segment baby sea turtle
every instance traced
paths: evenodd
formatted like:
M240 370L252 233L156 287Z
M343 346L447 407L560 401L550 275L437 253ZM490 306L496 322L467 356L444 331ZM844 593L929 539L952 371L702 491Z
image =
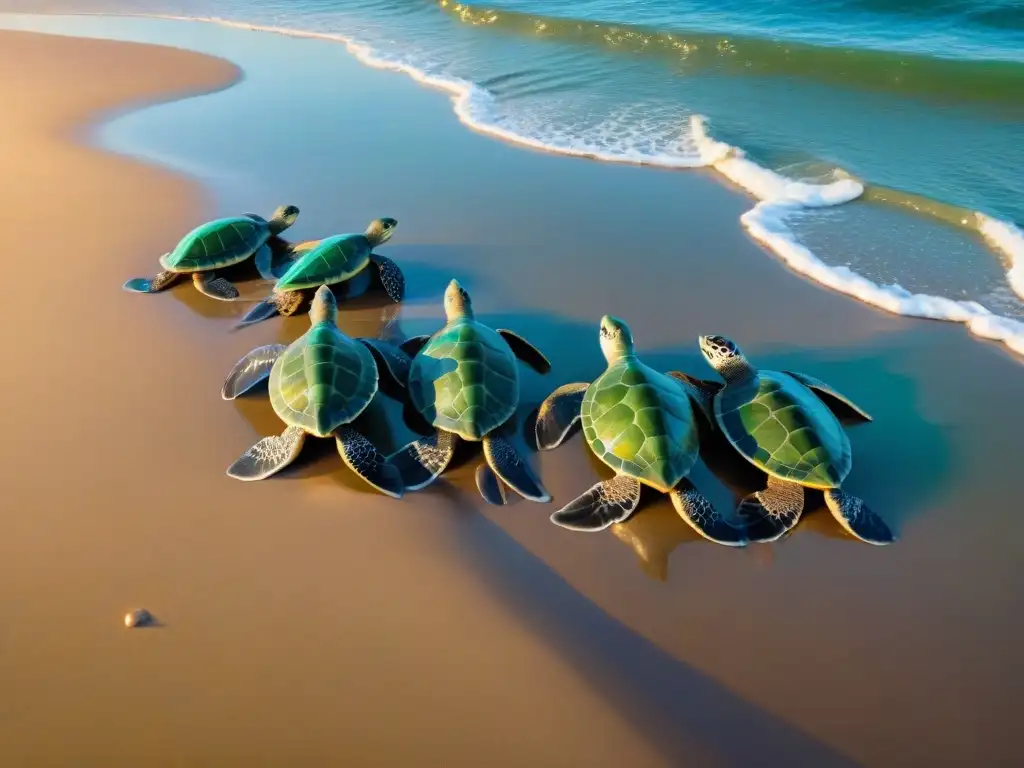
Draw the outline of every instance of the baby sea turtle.
M378 362L399 386L405 387L410 362L408 356L398 348L379 340L349 338L338 329L336 300L329 288L323 285L316 293L309 313L311 328L291 345L268 345L255 349L239 360L223 384L222 398L232 400L269 376L269 394L274 411L288 426L281 435L262 438L227 469L228 476L245 481L260 480L279 472L297 458L307 436L334 437L343 462L373 487L392 497L401 498L404 488L400 475L368 439L351 426L351 422L364 411L378 390Z
M743 499L737 511L747 522L751 541L764 542L777 540L797 524L804 507L804 488L822 489L827 507L843 528L864 542L879 545L891 543L895 538L883 520L860 499L840 489L852 467L851 441L832 410L852 410L863 422L872 420L861 408L820 380L804 374L755 369L735 343L726 337L712 335L699 337L700 349L711 366L725 379L725 386L713 397L713 414L723 433L742 456L768 474L767 488Z
M255 255L256 268L264 279L274 279L271 269L272 253L267 241L292 225L299 214L297 206L285 205L279 207L268 221L255 214L218 219L195 228L180 241L173 251L158 259L164 270L151 279L133 278L123 285L124 290L142 293L152 293L166 290L184 274L191 274L195 287L206 295L219 300L235 300L239 295L237 288L229 281L216 275L214 270L238 264Z
M699 455L700 433L698 419L703 419L705 428L711 428L710 399L694 385L701 383L681 372L660 373L643 363L636 353L632 335L625 321L605 314L600 323L600 345L609 366L592 384L576 383L561 386L540 405L536 426L537 444L542 451L560 446L577 420L581 420L585 438L594 454L617 473L615 477L598 483L550 517L554 523L568 529L595 532L630 518L638 506L643 484L669 495L677 513L701 535L722 545L742 546L747 542L744 531L723 518L687 478Z
M374 248L388 241L397 226L397 221L391 217L373 220L364 234L343 234L301 244L292 248L293 259L275 272L281 275L274 286L272 294L250 310L236 327L242 327L260 322L278 314L289 316L298 310L308 289L344 282L361 273L372 263L377 267L383 285L390 298L397 303L403 299L405 287L402 272L392 260L372 252Z
M482 442L485 460L476 470L477 487L485 500L498 505L506 503L503 482L526 499L543 503L551 498L519 455L510 438L519 401L518 358L542 374L550 371L550 364L543 354L523 338L505 329L494 330L475 319L469 294L453 279L445 291L444 302L447 324L433 335L413 337L402 344L402 349L413 356L408 382L409 410L413 411L409 422L425 421L437 429L433 435L413 442L388 458L399 468L409 491L424 488L450 464L458 438Z

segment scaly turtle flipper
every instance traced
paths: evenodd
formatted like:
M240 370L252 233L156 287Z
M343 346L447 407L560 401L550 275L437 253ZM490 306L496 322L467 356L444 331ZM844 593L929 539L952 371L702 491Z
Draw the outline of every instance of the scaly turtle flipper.
M386 459L368 439L349 425L344 425L335 432L337 448L345 464L369 484L383 493L394 498L401 498L405 490L403 482L398 470L392 465Z
M415 356L430 339L430 335L421 335L411 337L402 342L400 346L402 350L411 357Z
M377 268L380 280L386 293L395 303L399 303L404 299L405 291L405 280L402 272L395 262L387 257L372 252L369 259Z
M574 426L579 423L581 416L581 405L587 390L590 385L586 383L569 383L558 388L542 402L539 408L535 427L536 441L539 450L550 450L560 445L570 434Z
M521 458L515 448L507 437L495 431L482 438L484 455L488 465L497 477L526 499L541 503L548 503L551 498L534 474L527 463ZM478 474L478 488L483 494L483 488L489 488L491 484L488 480L482 488Z
M240 359L235 365L226 378L222 387L222 399L227 400L233 400L269 376L274 363L288 346L281 344L271 344L254 349Z
M550 371L551 365L547 358L536 347L521 336L506 329L496 329L497 333L501 335L509 345L516 357L531 367L539 373L544 374Z
M737 514L746 524L749 541L763 543L778 540L795 526L801 516L804 505L804 487L769 475L766 489L745 497L737 507Z
M288 291L274 294L255 305L234 328L237 329L261 322L278 314L289 316L295 313L302 302L303 296L301 291Z
M824 493L826 505L843 528L857 538L867 543L877 545L886 545L895 541L895 537L883 519L872 510L859 498L838 489L830 489Z
M239 297L239 290L229 281L220 277L209 271L192 273L193 283L198 291L211 298L223 301L233 301Z
M684 478L670 492L671 501L679 515L703 537L720 544L739 547L747 545L747 537L743 527L733 526L719 514L710 501L698 491L691 481Z
M806 374L789 371L783 371L788 375L792 377L813 391L837 417L853 414L858 420L866 422L872 421L872 417L851 400L834 389L824 382L812 376Z
M166 271L162 271L151 279L143 278L134 278L127 281L123 284L123 289L127 291L141 293L153 293L162 291L168 288L175 283L182 277L181 273Z
M301 450L307 434L302 428L290 426L280 435L265 437L251 447L227 469L228 476L244 481L262 480L282 470L297 458Z
M378 365L378 370L383 369L400 388L404 389L407 383L411 361L409 357L401 348L380 339L360 338L356 340L366 346L372 353Z
M479 492L486 502L493 505L500 506L507 504L507 497L504 484L485 461L477 466L475 473L475 481Z
M448 466L454 455L458 439L455 434L439 429L433 435L416 440L388 457L388 462L395 466L402 478L407 492L421 489L433 482Z
M264 244L258 249L254 255L254 259L257 270L263 279L271 281L276 281L278 277L275 277L272 265L272 250L268 244Z
M641 494L641 483L637 479L624 475L618 475L611 479L597 483L572 502L551 515L551 521L557 525L571 530L593 532L603 530L616 523L623 522L634 513L639 503Z
M707 426L714 429L714 418L713 401L714 397L723 387L722 383L697 378L679 371L668 371L667 375L686 385L688 393L698 406Z

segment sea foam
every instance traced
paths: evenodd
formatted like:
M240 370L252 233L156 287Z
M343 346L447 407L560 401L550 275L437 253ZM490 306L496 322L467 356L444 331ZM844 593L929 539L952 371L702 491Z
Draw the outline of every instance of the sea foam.
M610 162L681 169L711 167L752 195L759 202L740 219L747 232L795 271L824 286L894 314L964 323L975 336L1001 342L1018 354L1024 355L1024 323L997 315L978 303L910 292L898 284L882 286L844 266L829 266L800 241L785 222L797 211L841 205L861 197L865 187L853 178L840 178L828 184L818 184L787 178L750 160L740 148L713 139L708 132L707 119L699 115L690 116L689 135L680 135L676 151L644 152L624 144L616 147L574 136L540 137L524 134L497 116L495 97L489 91L468 80L425 70L403 59L374 50L370 45L342 34L254 24L213 17L157 16L161 18L212 23L224 26L296 37L330 40L341 44L366 66L403 73L419 83L450 94L457 119L471 129L511 143L543 151ZM1024 298L1024 232L1012 224L976 212L977 228L987 243L1009 259L1008 281L1016 293Z

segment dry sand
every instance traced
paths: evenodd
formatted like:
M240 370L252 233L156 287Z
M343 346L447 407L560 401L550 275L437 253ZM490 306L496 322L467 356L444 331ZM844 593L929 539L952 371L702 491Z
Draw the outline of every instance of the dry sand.
M244 143L226 128L203 134L224 164L247 146L280 151L273 202L257 190L218 215L293 202L303 208L294 238L319 236L382 214L402 222L388 253L406 268L411 297L401 323L409 334L429 331L440 288L453 275L468 283L486 320L524 332L556 361L549 380L528 376L523 387L534 402L557 384L597 374L596 319L607 310L629 319L651 363L707 375L694 351L697 332L733 334L760 364L813 372L852 396L877 418L852 434L857 463L850 485L897 525L903 540L882 550L852 542L819 510L785 543L735 552L697 540L663 502L608 535L573 535L546 522L555 505L483 509L472 488L472 460L435 488L393 503L360 486L327 448L275 480L246 486L224 477L223 468L260 435L280 429L261 397L227 405L217 395L225 371L248 348L301 334L303 317L227 334L238 307L212 303L186 285L152 298L120 292L125 277L156 271L155 258L213 210L195 191L166 173L78 146L74 127L119 104L227 84L235 71L225 62L168 49L7 33L0 36L0 69L25 73L0 85L8 116L0 158L9 243L4 269L18 289L3 306L11 362L0 395L9 404L2 481L6 529L0 540L0 756L5 764L250 764L642 766L651 765L1012 764L1024 758L1012 735L1021 688L1021 546L1018 542L1021 365L957 327L884 316L796 278L747 241L736 222L748 201L701 176L606 166L527 152L466 132L452 120L446 100L395 75L327 59L339 46L266 37L265 56L277 65L252 69L254 97L220 116L213 97L206 117L252 125ZM261 93L285 94L312 49L325 75L302 80L305 99L344 100L346 88L364 96L365 124L326 113L289 148L274 141L289 130L288 108L257 122ZM598 474L578 439L539 463L557 505L584 489ZM727 486L702 469L696 480L721 504L758 483L726 461ZM361 299L341 320L351 334L376 333L392 308ZM165 626L129 632L120 615L137 605L150 608ZM351 176L382 179L356 190L322 169L343 168ZM624 281L622 260L633 260L652 280Z

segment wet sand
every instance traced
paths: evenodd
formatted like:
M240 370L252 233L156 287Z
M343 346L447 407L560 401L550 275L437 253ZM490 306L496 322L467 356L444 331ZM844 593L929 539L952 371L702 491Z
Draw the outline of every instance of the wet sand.
M242 66L248 79L222 94L146 110L105 133L196 165L238 170L206 194L163 171L78 145L83 121L121 104L225 85L235 72L224 62L166 49L3 33L0 51L29 78L0 92L19 120L2 128L17 189L5 185L9 242L36 243L45 232L54 276L45 284L40 255L4 265L19 290L4 306L15 368L0 391L10 410L3 476L7 530L0 540L0 652L5 665L0 750L10 764L310 762L314 764L675 765L1013 764L1024 756L1012 734L1021 688L1021 545L1016 534L1023 367L998 348L970 339L961 327L886 316L793 276L743 236L737 219L749 202L704 174L609 166L526 151L466 131L453 118L447 99L392 73L366 70L335 44L182 24L145 22L120 32L221 54ZM392 503L358 483L328 446L315 446L295 469L264 483L240 484L224 476L223 469L258 437L281 429L262 395L224 404L218 386L236 359L255 345L294 339L308 325L299 316L228 334L242 307L213 303L185 283L161 297L120 292L124 278L156 272L156 260L190 227L218 214L269 210L286 201L303 209L289 238L304 239L363 227L372 216L395 215L400 229L385 251L405 268L410 293L399 326L410 335L437 327L440 292L452 276L467 285L484 320L526 334L555 361L550 376L524 375L524 412L561 382L592 379L601 369L596 323L605 311L627 318L649 363L709 376L695 349L697 333L731 334L760 366L812 372L855 399L876 422L851 429L856 464L848 485L895 525L902 539L891 548L872 548L846 538L825 510L815 511L785 542L736 552L698 540L662 500L613 532L589 536L556 529L546 517L602 475L578 438L551 454L533 458L556 502L485 509L472 484L475 454L436 487ZM718 504L731 505L760 482L724 452L708 456L726 483L702 467L694 479ZM340 323L352 335L377 334L396 309L373 293L350 304ZM151 609L165 626L129 633L119 617L136 605ZM318 120L297 124L294 109L316 109ZM352 120L345 100L358 100L363 120Z

